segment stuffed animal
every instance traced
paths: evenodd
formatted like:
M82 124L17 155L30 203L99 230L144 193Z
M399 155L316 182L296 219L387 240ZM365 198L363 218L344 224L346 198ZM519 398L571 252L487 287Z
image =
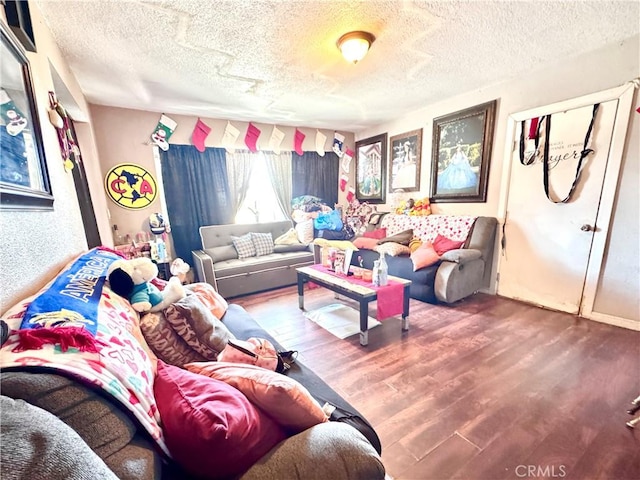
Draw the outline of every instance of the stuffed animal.
M162 292L154 285L149 282L158 275L157 267L149 258L141 257L128 260L117 260L110 267L107 275L111 289L117 294L129 300L133 308L139 312L155 312L165 309L171 304L185 297L186 293L178 277L172 277Z

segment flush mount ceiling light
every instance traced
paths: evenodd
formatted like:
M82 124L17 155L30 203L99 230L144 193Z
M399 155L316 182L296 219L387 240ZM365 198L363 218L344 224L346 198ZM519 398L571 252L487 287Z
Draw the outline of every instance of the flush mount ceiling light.
M375 39L374 35L368 32L360 31L355 31L344 34L337 40L337 45L346 60L355 64L359 61L363 59Z

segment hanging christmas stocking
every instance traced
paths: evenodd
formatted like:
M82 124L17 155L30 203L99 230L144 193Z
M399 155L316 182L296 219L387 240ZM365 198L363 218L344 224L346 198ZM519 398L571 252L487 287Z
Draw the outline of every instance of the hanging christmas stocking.
M205 124L199 117L192 134L192 143L200 153L205 151L205 142L207 137L211 131L211 127Z
M261 131L250 122L245 136L245 143L251 152L256 153L258 150L257 145L257 141L261 133Z
M285 134L276 127L278 126L274 126L272 132L269 144L269 148L276 154L280 154L280 146L284 138Z
M296 128L294 138L294 146L295 150L298 155L303 155L304 152L302 148L302 145L306 135Z
M169 147L169 139L177 126L177 122L165 115L163 113L155 129L153 134L151 136L151 140L160 148L164 151L168 151Z
M342 148L345 137L337 132L335 132L334 135L333 147L332 148L333 150L338 156L340 159L343 155Z
M349 173L350 167L350 163L353 157L354 153L351 149L347 148L343 155L342 162L341 161L342 168L345 173Z
M222 144L229 153L235 153L235 142L239 135L240 131L235 127L228 121L225 130L222 140Z
M316 144L316 151L320 156L324 157L325 153L325 142L327 137L318 130L317 130L315 142Z
M349 203L351 203L354 199L355 191L354 187L349 187L346 198Z
M343 173L340 177L339 184L340 190L344 192L345 191L348 180L348 175L344 174Z
M16 106L4 89L0 89L0 115L5 122L7 133L12 136L15 136L24 130L28 122L21 112Z

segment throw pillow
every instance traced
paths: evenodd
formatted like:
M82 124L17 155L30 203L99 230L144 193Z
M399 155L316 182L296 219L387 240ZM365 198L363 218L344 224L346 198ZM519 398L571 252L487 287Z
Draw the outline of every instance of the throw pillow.
M387 232L386 228L380 228L369 232L365 231L362 235L367 238L382 239L386 237L387 235L386 231Z
M184 298L170 305L165 311L166 318L175 330L189 345L193 349L208 360L216 360L218 353L224 349L229 338L235 338L221 321L214 317L207 307L193 294L189 294Z
M174 459L193 475L211 479L236 477L240 475L287 436L285 432L271 419L250 403L242 393L223 382L159 362L157 374L154 385L154 392L162 422L165 441Z
M309 246L298 243L294 244L284 244L274 245L274 253L285 253L292 252L309 251Z
M300 244L295 228L291 228L286 232L278 237L274 241L274 245L289 245Z
M254 244L250 232L240 237L231 236L232 242L238 254L239 259L252 257L256 256L256 252Z
M256 252L256 256L260 256L267 255L273 253L274 247L274 243L271 232L263 233L256 233L252 232L251 236Z
M442 255L444 252L460 248L464 243L464 241L457 241L449 239L439 234L436 237L433 242L433 246L438 255Z
M22 479L81 480L93 478L108 480L117 480L117 476L106 466L104 462L71 427L55 416L22 400L15 400L5 396L0 396L0 409L2 413L2 426L1 430L2 446L2 462L0 462L0 476L4 479Z
M197 283L186 285L185 289L195 294L198 298L211 312L217 319L222 319L228 308L228 303L215 289L212 285L204 282L197 282Z
M254 404L288 430L295 434L317 424L329 421L318 402L313 398L305 387L295 380L286 376L257 366L223 362L206 362L204 363L191 363L184 366L189 371L222 381L240 391Z
M353 244L358 248L373 250L378 246L378 239L374 238L362 237L358 237L353 240Z
M165 317L164 312L157 312L144 314L140 320L140 327L145 338L148 344L158 358L171 365L181 366L186 363L205 360L206 358L201 355L194 350L179 336Z
M378 244L382 244L388 242L393 242L402 244L408 246L413 237L413 229L408 229L397 234L383 238L378 241Z
M377 246L373 249L378 253L392 256L405 255L410 255L411 251L408 246L393 242L387 242Z
M417 249L411 253L411 258L413 265L413 272L418 270L434 264L438 262L440 258L433 245L431 242L425 242Z
M309 219L304 221L303 221L296 224L295 228L299 242L303 244L307 245L313 242L314 236L314 232L313 219Z

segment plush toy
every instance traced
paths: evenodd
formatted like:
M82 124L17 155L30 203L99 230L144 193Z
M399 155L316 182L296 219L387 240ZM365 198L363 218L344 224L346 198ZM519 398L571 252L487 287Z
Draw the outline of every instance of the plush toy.
M157 267L149 258L141 257L128 260L117 260L111 266L107 275L111 289L117 294L128 299L135 310L139 312L155 312L165 309L171 304L183 298L186 294L180 281L176 276L170 279L164 290L160 291L157 287L149 282L158 275Z

